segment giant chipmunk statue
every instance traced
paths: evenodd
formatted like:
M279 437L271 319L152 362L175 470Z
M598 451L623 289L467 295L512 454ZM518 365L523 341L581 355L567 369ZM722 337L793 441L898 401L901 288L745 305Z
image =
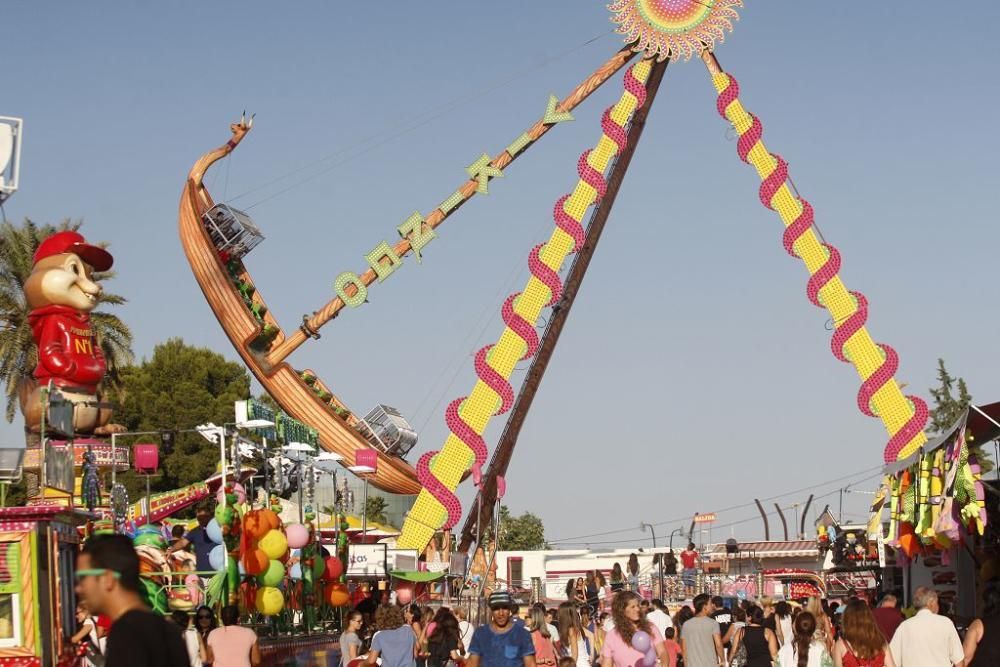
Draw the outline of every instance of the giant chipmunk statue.
M51 383L64 399L73 404L73 427L76 435L107 434L117 428L108 424L112 410L100 405L99 384L107 371L105 359L90 323L90 313L97 304L102 288L93 278L94 272L108 271L113 263L113 256L102 248L88 244L82 235L73 231L60 231L44 240L35 252L33 269L24 286L26 302L30 312L28 317L34 341L38 349L38 363L32 379L24 382L19 393L20 405L27 430L38 433L42 421L43 403L42 391Z

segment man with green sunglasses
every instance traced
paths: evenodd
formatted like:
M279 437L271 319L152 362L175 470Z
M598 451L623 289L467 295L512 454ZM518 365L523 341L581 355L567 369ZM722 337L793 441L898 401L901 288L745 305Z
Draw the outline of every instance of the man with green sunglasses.
M105 656L105 667L183 667L191 663L178 627L169 623L146 607L139 593L139 560L130 540L122 535L94 536L87 541L77 559L76 592L92 613L103 614L111 619L112 624L107 640Z

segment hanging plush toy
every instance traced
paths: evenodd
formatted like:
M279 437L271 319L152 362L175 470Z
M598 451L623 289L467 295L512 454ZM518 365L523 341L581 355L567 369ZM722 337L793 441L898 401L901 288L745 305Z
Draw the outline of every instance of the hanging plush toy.
M917 490L912 469L902 472L900 485L901 491L899 530L897 541L900 550L905 554L907 558L911 559L920 551L920 542L914 531L914 519L917 507Z

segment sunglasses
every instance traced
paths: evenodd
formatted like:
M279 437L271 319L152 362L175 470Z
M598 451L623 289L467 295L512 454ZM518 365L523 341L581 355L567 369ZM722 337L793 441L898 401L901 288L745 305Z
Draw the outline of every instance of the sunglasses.
M88 576L100 576L106 573L109 573L113 575L115 579L121 579L121 573L116 571L105 568L98 568L96 569L83 569L75 571L74 577L78 580Z

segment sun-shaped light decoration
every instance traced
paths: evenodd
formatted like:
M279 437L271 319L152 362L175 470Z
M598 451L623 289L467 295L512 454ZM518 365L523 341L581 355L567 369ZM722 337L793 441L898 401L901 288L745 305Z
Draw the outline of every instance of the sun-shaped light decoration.
M732 21L739 19L735 8L743 5L742 0L615 0L607 6L614 14L611 20L619 25L617 32L625 34L628 42L635 42L633 48L661 61L667 58L674 60L683 57L686 61L706 48L713 49L715 40L723 41L726 30L732 31Z

